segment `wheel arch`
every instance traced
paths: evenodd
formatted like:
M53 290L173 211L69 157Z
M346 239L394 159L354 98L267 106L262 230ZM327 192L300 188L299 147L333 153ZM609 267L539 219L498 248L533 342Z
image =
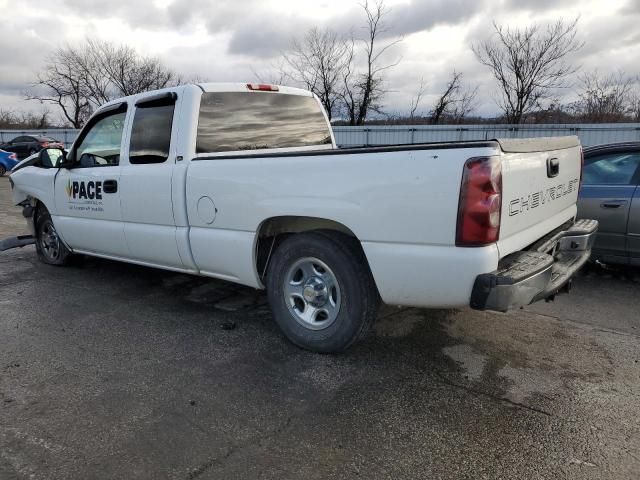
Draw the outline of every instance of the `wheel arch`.
M38 218L42 213L44 211L50 212L49 208L47 207L46 203L35 197L29 196L28 200L30 204L33 208L33 213L31 221L33 222L34 228L37 223Z
M293 215L269 217L261 222L256 232L254 263L258 277L262 280L268 267L271 255L281 241L289 235L310 232L322 232L326 234L340 236L351 240L361 253L370 271L370 266L360 240L352 229L340 222L331 219L318 217Z
M42 201L38 198L33 196L29 196L27 200L32 208L33 212L30 219L27 217L27 221L31 223L32 233L34 237L37 236L37 223L39 218L45 210L51 216L51 211L45 202ZM55 230L58 230L58 235L60 239L67 249L72 250L69 246L64 238L58 229Z

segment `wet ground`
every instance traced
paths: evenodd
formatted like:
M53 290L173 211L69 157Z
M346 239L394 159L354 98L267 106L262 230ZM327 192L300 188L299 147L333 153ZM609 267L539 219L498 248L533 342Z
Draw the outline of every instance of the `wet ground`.
M384 308L370 338L342 355L319 355L300 350L285 341L272 320L262 293L223 282L94 259L85 259L66 269L40 265L32 247L0 253L0 479L136 478L217 479L279 478L474 478L637 478L640 470L640 272L592 269L577 277L573 294L507 314L467 311ZM0 237L8 236L24 224L18 210L9 206L6 178L0 178Z

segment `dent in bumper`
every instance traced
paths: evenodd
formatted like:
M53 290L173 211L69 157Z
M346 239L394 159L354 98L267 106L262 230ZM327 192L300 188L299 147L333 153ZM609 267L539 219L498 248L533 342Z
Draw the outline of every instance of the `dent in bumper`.
M596 220L585 220L577 223L567 230L554 234L550 240L541 244L546 251L553 240L553 254L536 251L527 251L517 252L501 260L498 270L492 273L479 275L474 284L470 302L470 306L475 309L505 311L551 297L561 292L575 274L589 259L598 224Z

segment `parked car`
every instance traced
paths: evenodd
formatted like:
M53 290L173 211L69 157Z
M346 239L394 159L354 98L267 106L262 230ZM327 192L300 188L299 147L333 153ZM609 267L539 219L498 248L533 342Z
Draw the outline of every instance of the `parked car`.
M581 170L581 148L577 137L498 140L338 149L321 103L312 93L295 88L257 84L204 84L180 86L118 99L98 109L79 134L68 154L53 148L42 150L36 164L22 164L12 173L13 201L22 207L36 238L36 250L43 263L65 265L73 252L231 281L266 290L275 320L291 342L311 350L327 352L343 350L363 336L374 321L380 299L389 304L437 308L458 307L503 311L553 296L564 290L577 270L588 260L597 221L574 222Z
M592 259L607 263L627 265L640 265L640 142L629 143L609 144L584 148L584 158L583 181L578 203L578 217L597 219L600 224L592 252Z
M0 176L2 176L7 172L12 170L18 163L18 159L16 154L12 152L8 152L0 149Z
M51 147L54 148L64 148L63 144L57 140L50 137L41 136L23 135L15 138L4 144L0 145L0 149L10 152L16 153L19 159L25 158L38 152L43 148Z

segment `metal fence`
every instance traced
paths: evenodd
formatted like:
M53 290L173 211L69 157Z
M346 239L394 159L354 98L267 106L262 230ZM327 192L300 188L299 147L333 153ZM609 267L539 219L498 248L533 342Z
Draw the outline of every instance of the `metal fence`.
M342 147L399 144L405 144L472 140L488 140L498 138L520 138L554 136L577 135L584 146L631 141L640 141L640 123L629 123L627 124L573 124L551 125L448 125L382 126L351 127L347 126L334 127L335 136L337 144Z
M640 141L640 123L629 123L625 124L572 124L550 125L428 125L404 126L370 126L362 127L340 126L334 127L336 142L341 147L386 145L473 140L485 140L497 138L518 138L552 136L577 135L584 146L631 141ZM0 142L5 142L19 135L43 135L52 137L62 142L69 148L79 130L69 129L49 130L0 130Z

